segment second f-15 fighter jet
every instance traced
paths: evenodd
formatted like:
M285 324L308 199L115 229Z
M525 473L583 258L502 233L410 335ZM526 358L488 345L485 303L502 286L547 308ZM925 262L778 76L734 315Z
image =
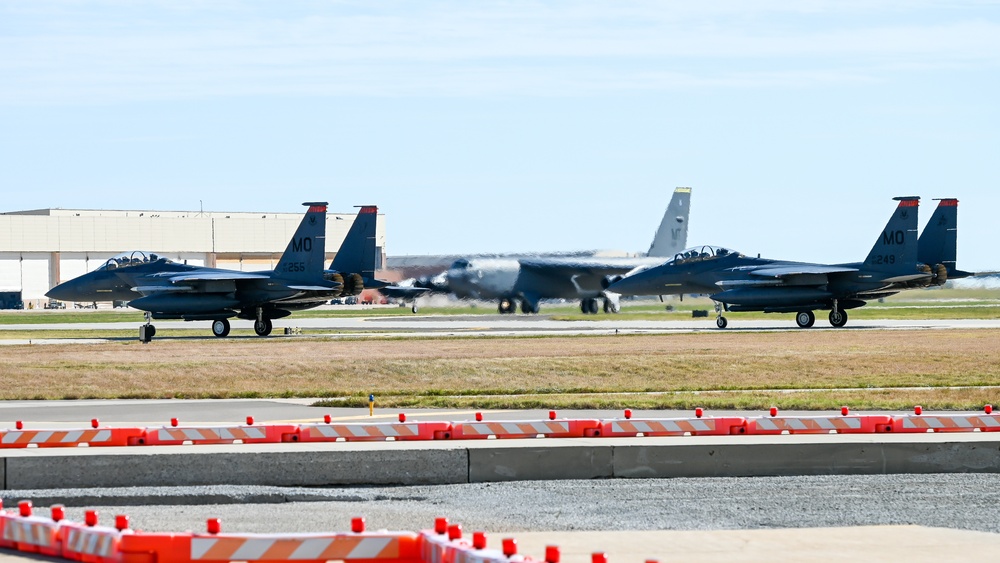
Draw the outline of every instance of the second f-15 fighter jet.
M794 312L798 327L811 327L815 321L815 310L829 310L829 321L835 328L847 324L847 310L865 305L867 301L895 294L904 289L944 283L948 276L961 277L966 274L955 269L955 225L957 199L942 200L939 208L920 241L928 247L921 257L934 262L921 264L918 258L917 217L919 197L897 197L898 205L864 262L832 265L784 261L750 257L725 248L706 246L685 251L666 263L626 277L609 286L609 291L627 295L707 294L715 303L718 328L725 328L728 322L722 311Z
M288 316L294 311L315 307L342 293L345 284L324 270L327 202L304 203L309 208L273 271L247 272L180 264L152 253L138 251L116 255L96 270L55 286L45 295L64 301L126 301L129 306L146 312L146 324L140 331L140 338L147 342L155 333L151 319L211 320L213 334L221 338L230 333L230 318L235 317L254 321L255 334L266 337L272 330L272 320Z

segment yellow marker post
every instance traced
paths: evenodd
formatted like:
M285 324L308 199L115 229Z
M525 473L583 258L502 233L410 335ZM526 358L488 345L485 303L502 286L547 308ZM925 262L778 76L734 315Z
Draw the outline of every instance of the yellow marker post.
M369 415L373 417L373 411L375 398L374 394L370 394L369 397Z

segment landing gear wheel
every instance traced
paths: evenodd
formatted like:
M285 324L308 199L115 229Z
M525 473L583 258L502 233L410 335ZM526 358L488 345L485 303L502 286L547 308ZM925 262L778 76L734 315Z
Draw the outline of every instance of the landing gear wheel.
M511 314L515 311L516 304L513 299L504 298L500 300L498 307L498 312L501 314Z
M717 327L720 329L724 329L727 327L728 323L727 319L723 316L719 316L716 321Z
M813 311L801 311L796 314L796 321L797 325L801 328L809 328L813 326L815 322L815 315Z
M411 312L415 315L418 311L418 307L416 303L414 303L411 308Z
M150 338L154 337L156 333L156 329L154 325L150 324L148 325L147 326L147 334Z
M829 318L830 324L834 327L838 328L842 327L846 325L848 319L848 315L846 311L842 309L835 309L830 311Z
M521 312L524 314L537 314L539 311L539 304L535 303L533 307L526 298L521 303Z
M266 336L270 334L272 330L273 326L271 320L267 318L263 318L254 322L254 329L255 333L259 336Z
M586 307L585 314L597 314L599 310L599 306L596 299L591 298L583 301L583 303Z
M603 309L604 313L609 314L615 314L620 312L620 307L614 302L610 299L605 298L603 301Z
M215 336L220 338L228 336L230 332L231 327L230 323L228 319L219 319L213 321L212 326L212 331Z

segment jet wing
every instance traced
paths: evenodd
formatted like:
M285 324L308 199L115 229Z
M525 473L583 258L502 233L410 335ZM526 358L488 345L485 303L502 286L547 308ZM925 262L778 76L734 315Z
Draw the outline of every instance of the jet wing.
M397 298L411 298L419 296L431 291L429 288L424 288L408 286L402 286L390 285L378 289L378 291L388 297Z
M269 279L271 276L255 273L247 273L235 271L215 271L201 272L196 271L181 274L165 275L166 279L172 283L200 282L205 281L228 281Z
M860 271L858 269L836 266L827 266L816 264L797 264L793 265L766 266L748 271L747 273L751 275L765 277L781 278L800 275L825 275L839 273L847 273Z

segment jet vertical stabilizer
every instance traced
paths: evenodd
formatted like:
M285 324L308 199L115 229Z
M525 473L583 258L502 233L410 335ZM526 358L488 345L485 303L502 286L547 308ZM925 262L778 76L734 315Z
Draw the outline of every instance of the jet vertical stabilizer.
M951 279L967 277L970 273L957 270L956 262L957 258L957 214L958 200L954 198L942 198L918 239L918 261L932 268L937 276L936 267L942 264L946 270L946 279Z
M917 233L919 201L920 197L914 196L894 198L899 204L877 240L863 264L863 268L885 272L914 273L917 267Z
M325 240L327 209L327 202L309 202L302 204L308 207L307 211L275 268L276 275L285 279L316 284L322 282L325 256Z
M680 187L676 188L647 254L652 257L666 257L671 258L686 248L691 191L691 187Z
M376 236L377 206L376 205L361 206L358 214L330 266L330 270L341 272L357 273L367 280L373 280L376 268L377 254Z

